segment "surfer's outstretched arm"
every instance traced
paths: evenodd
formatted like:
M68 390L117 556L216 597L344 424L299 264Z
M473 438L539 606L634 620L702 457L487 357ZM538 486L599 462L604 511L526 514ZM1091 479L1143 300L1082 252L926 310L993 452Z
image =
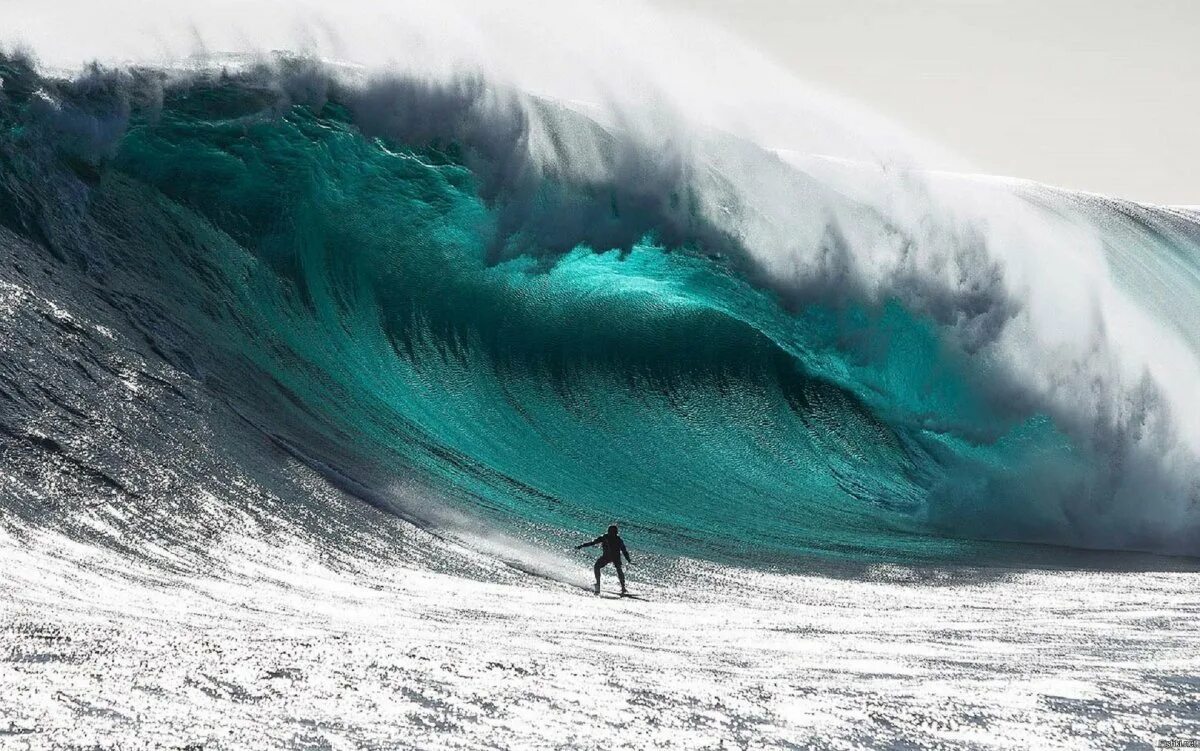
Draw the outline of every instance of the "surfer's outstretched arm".
M575 546L576 550L582 549L586 547L590 547L598 544L602 542L604 536L601 536L589 542L585 543Z

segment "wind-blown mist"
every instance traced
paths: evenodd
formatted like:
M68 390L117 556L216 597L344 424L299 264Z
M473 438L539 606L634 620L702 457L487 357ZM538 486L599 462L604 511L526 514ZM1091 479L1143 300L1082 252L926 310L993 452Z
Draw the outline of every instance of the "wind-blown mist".
M359 57L343 31L337 58L369 63L361 68L291 55L191 59L187 64L102 67L54 78L18 55L0 63L0 226L51 262L82 270L164 360L195 378L273 440L370 502L435 527L466 514L499 529L573 530L621 520L663 552L774 561L805 552L894 556L971 556L971 540L1016 540L1095 548L1197 554L1200 519L1200 227L1194 214L1076 195L1028 184L924 173L895 132L789 84L736 98L729 73L710 87L668 53L675 46L660 18L635 16L627 59L549 33L542 48L558 74L537 83L507 24L470 59L443 48L432 65L382 58L369 42ZM413 23L413 50L428 50L427 13ZM730 54L779 82L780 73L736 48Z

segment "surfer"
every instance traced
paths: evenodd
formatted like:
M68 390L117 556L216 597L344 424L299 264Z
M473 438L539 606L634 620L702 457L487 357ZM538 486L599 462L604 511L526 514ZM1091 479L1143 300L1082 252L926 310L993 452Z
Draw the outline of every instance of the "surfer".
M601 569L611 562L615 566L620 584L622 595L627 594L621 558L622 554L626 561L631 563L630 557L616 525L609 525L607 533L589 542L576 546L576 550L601 544L602 554L596 561L594 565L595 583L594 591L599 596L600 590Z

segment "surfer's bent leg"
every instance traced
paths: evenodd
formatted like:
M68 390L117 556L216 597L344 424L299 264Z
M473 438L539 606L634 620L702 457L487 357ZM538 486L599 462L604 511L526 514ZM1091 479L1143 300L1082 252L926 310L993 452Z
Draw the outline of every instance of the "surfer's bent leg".
M609 561L603 555L597 559L594 566L594 570L596 586L598 588L600 584L601 576L601 570L606 564Z
M626 589L622 563L619 557L614 562L614 563L622 592Z

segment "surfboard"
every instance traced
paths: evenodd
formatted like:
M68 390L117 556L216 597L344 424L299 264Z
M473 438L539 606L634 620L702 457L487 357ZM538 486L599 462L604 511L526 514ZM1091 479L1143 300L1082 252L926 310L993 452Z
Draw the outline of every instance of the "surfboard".
M618 591L602 589L598 596L604 599L630 599L643 601L647 601L646 597L642 595L634 593L625 593L623 594ZM595 596L593 588L589 586L575 585L578 589Z

